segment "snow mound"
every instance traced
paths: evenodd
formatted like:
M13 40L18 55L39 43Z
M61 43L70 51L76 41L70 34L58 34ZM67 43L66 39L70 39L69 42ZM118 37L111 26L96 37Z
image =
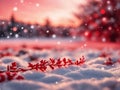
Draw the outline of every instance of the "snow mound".
M110 77L114 76L110 73L102 70L96 69L82 69L77 71L73 71L69 73L68 73L64 76L69 77L70 77L77 80L80 79L88 79L92 78L101 79L106 77Z

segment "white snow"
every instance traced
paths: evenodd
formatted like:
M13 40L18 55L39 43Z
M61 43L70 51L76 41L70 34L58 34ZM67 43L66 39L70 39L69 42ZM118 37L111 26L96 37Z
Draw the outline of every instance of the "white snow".
M2 57L0 60L0 70L4 70L8 64L12 63L10 62L15 62L19 63L19 65L24 67L26 66L28 62L34 62L34 60L31 60L30 57L31 56L38 59L38 60L43 59L47 60L50 58L63 58L63 57L72 59L73 60L79 59L81 56L85 56L86 60L85 64L84 64L80 66L71 66L63 68L58 68L54 70L48 70L45 72L29 71L22 73L22 72L18 74L25 76L25 80L19 80L21 81L15 80L9 81L1 83L0 84L0 89L3 90L120 90L120 63L116 63L113 65L108 66L103 64L110 56L113 61L117 61L117 59L120 59L120 51L119 49L107 48L99 49L101 50L94 48L96 49L86 48L82 49L80 48L72 50L57 48L56 50L55 48L51 49L43 49L39 50L29 49L21 49L27 53L22 52L18 53L13 51L14 55L21 54L17 56L12 56ZM101 53L103 53L104 52L108 54L108 56L106 57L100 57ZM86 46L88 46L87 43Z

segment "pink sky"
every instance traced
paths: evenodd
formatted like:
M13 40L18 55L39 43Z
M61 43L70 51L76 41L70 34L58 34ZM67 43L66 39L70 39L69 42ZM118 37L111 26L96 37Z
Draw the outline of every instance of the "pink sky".
M14 13L15 16L17 20L27 22L31 22L44 23L44 21L47 17L48 18L52 21L54 25L60 25L58 24L67 25L73 24L77 25L78 23L78 22L75 18L72 13L76 11L77 10L77 6L81 3L83 3L83 0L0 0L0 19L9 19L12 13Z

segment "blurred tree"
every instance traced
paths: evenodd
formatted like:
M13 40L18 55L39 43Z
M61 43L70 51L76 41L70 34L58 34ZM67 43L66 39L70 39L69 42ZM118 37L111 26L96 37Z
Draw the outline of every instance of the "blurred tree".
M6 35L10 37L14 37L18 38L20 35L20 30L19 26L20 28L19 24L15 19L15 17L13 13L10 18L10 20L9 24L7 28L7 31L8 35Z
M43 31L46 37L51 37L54 33L53 28L51 24L51 22L49 18L48 17L45 21L45 24L43 29L45 30Z
M120 0L87 0L87 3L84 5L80 5L79 7L80 11L81 12L73 14L76 16L74 17L76 17L80 20L82 20L82 22L80 26L80 31L84 31L84 35L89 38L93 40L97 40L99 39L103 41L120 42Z

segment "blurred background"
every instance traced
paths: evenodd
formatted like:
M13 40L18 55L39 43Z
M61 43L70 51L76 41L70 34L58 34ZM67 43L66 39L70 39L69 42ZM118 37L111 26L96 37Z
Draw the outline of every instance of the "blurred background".
M0 39L22 38L55 38L63 38L61 39L68 38L72 38L74 39L79 38L84 41L88 41L111 42L120 42L120 0L0 0Z

